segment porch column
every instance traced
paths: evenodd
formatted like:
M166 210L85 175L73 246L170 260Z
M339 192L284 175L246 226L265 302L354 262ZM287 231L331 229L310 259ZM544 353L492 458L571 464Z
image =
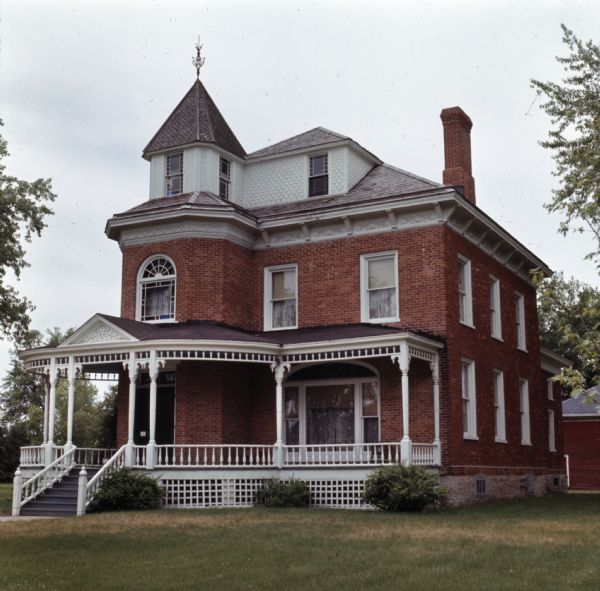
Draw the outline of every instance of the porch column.
M49 383L44 375L43 383L44 393L44 401L43 434L43 445L46 445L48 440L48 432L49 410Z
M75 391L78 368L76 368L75 363L74 356L69 356L68 381L68 397L67 420L67 439L66 443L67 451L73 446L73 427L74 407Z
M146 466L149 470L154 468L156 449L155 432L156 434L156 417L157 395L157 383L159 368L156 357L156 351L152 350L150 354L150 361L148 365L150 381L149 420L149 442L147 446L146 462Z
M49 384L49 399L48 422L48 435L45 452L45 465L48 465L54 461L54 440L55 418L56 394L56 386L58 379L58 372L56 366L56 362L55 358L51 358L50 371L48 376Z
M135 456L134 455L134 429L135 413L136 391L137 367L135 356L135 352L131 352L129 358L129 362L125 364L125 368L128 370L129 384L128 417L128 437L125 462L126 462L126 466L130 467L134 465Z
M407 464L412 464L412 442L409 433L409 378L408 374L410 362L410 357L407 343L402 342L400 346L400 355L392 355L392 361L398 362L401 373L402 407L403 431L403 436L401 442L401 462Z
M283 467L283 439L282 435L283 421L283 382L286 372L290 370L290 364L286 364L280 360L276 363L272 363L271 368L274 374L276 385L276 435L274 464L275 463L277 467Z
M439 396L440 392L439 363L439 355L436 354L434 360L430 365L432 371L433 391L434 423L434 443L435 447L434 452L434 457L436 465L441 465L440 427L440 403Z

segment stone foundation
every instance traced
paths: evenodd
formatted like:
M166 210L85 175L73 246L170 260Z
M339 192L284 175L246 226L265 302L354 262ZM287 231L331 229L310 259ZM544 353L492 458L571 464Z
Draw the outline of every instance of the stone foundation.
M477 503L545 495L552 492L567 492L567 480L565 474L552 474L538 475L531 473L503 475L491 475L482 473L475 475L447 475L440 478L441 484L446 490L446 503L450 506L458 506Z

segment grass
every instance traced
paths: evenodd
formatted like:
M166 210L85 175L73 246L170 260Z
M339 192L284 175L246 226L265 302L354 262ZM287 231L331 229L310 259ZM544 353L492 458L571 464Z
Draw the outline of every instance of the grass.
M10 515L12 510L12 484L8 484L0 483L0 515Z
M486 505L421 514L393 514L328 510L274 509L137 512L90 515L80 518L0 523L0 590L93 590L116 589L135 590L335 590L487 590L598 590L600 586L600 495L567 495Z

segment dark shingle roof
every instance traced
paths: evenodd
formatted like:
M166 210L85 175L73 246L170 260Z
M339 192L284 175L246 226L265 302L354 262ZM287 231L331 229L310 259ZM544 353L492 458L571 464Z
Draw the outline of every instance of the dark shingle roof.
M254 152L248 155L249 159L272 155L320 145L339 141L350 140L348 137L326 129L322 127L317 127Z
M407 329L381 325L361 324L310 327L291 330L271 332L254 332L244 330L213 321L190 321L178 323L150 324L138 321L100 314L104 318L141 341L170 339L179 340L216 340L261 343L280 345L307 343L340 340L354 338L378 336L407 332ZM414 331L410 331L439 341L439 338L423 333Z
M232 203L219 197L213 193L205 192L192 192L170 197L165 197L146 201L121 213L115 214L114 217L118 217L127 216L132 214L177 207L178 206L195 207L221 207L230 209L234 206Z
M388 165L384 164L375 167L347 193L331 196L313 198L297 201L248 209L252 214L259 218L267 218L283 216L290 214L319 210L387 197L411 197L420 192L440 189L441 185Z
M197 80L150 141L143 151L144 156L148 153L196 143L211 143L241 158L246 158L245 151L201 82Z

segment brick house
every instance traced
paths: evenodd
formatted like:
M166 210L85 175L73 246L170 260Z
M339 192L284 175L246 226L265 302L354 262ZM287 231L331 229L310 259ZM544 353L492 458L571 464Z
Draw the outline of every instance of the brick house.
M438 471L451 503L543 493L565 487L560 399L547 396L547 380L566 360L539 346L535 291L528 272L536 268L552 273L545 264L478 207L471 167L470 119L458 106L441 111L446 159L442 185L386 164L349 137L319 127L252 153L247 154L198 78L142 152L150 167L149 199L107 221L106 233L122 250L122 304L119 318L98 313L55 349L38 349L21 353L29 369L44 375L47 384L44 445L23 449L18 506L32 511L44 488L41 467L57 481L78 465L104 467L91 480L83 474L78 508L81 514L103 476L125 465L151 471L164 484L168 506L237 506L249 504L265 477L300 478L309 482L314 505L360 507L365 478L378 466L400 462L418 464ZM119 380L117 450L80 450L72 442L74 380L103 377ZM53 440L56 380L69 380L69 440L61 447Z

